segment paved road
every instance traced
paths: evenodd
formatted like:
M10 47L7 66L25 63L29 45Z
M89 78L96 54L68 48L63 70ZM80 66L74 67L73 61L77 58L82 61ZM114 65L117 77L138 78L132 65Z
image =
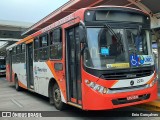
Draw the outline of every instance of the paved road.
M112 119L117 119L116 114L120 111L123 115L127 114L128 111L133 111L133 113L140 112L146 112L150 113L152 111L147 111L147 110L134 107L128 107L112 110L114 111L92 111L88 112L84 111L83 112L78 109L73 107L69 107L66 111L61 112L56 110L55 107L50 105L49 102L48 98L45 97L28 91L27 90L23 90L19 92L16 91L13 85L7 82L4 77L1 77L0 80L0 111L53 111L51 112L56 111L53 113L60 117L57 118L59 119L70 120L90 120L97 119L95 120L104 119L103 116L103 115L107 114L111 114L116 117L109 118ZM130 119L134 120L139 119L146 120L146 119L150 120L151 118L139 117L126 117L122 118L118 117L118 119ZM85 116L88 115L92 115L98 114L96 115L102 115L102 117L101 118L93 116L87 117ZM0 118L0 120L14 120L17 118ZM159 117L151 117L153 118L151 119L159 120L160 115ZM70 117L61 117L62 115L68 116ZM57 119L56 117L52 118L47 118L50 119ZM82 117L76 117L77 115L80 116L84 116ZM71 111L72 109L72 113L67 111ZM28 119L26 118L20 118L23 119ZM33 118L36 119L41 119L39 118ZM45 120L45 118L40 118L43 119ZM66 114L63 114L64 113Z

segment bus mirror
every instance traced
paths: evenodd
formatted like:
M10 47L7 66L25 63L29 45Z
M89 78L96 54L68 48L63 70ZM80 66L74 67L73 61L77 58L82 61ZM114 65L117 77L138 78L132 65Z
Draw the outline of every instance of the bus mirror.
M84 43L85 35L86 34L85 31L84 27L81 25L79 27L79 36L80 42Z

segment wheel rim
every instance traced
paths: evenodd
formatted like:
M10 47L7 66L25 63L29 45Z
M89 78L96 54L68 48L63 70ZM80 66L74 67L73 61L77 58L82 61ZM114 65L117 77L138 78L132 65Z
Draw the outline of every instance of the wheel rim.
M59 90L58 88L54 90L54 98L55 102L59 104L61 100L60 88Z

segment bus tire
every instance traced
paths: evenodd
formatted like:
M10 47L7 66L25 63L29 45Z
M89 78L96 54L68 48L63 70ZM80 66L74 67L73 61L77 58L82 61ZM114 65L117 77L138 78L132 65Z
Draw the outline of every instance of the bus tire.
M20 92L21 88L18 83L18 78L19 77L15 76L15 87L18 92L19 90Z
M61 101L61 94L60 89L57 83L56 82L53 86L53 95L52 93L53 97L54 104L56 108L56 109L60 110L64 110L66 106L66 104Z

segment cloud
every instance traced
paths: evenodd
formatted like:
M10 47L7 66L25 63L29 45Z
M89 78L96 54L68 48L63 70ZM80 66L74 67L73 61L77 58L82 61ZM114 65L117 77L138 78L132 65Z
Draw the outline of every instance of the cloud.
M34 23L39 21L39 20L43 18L56 9L61 6L69 0L1 0L0 3L0 19L3 20L19 21L30 22Z

